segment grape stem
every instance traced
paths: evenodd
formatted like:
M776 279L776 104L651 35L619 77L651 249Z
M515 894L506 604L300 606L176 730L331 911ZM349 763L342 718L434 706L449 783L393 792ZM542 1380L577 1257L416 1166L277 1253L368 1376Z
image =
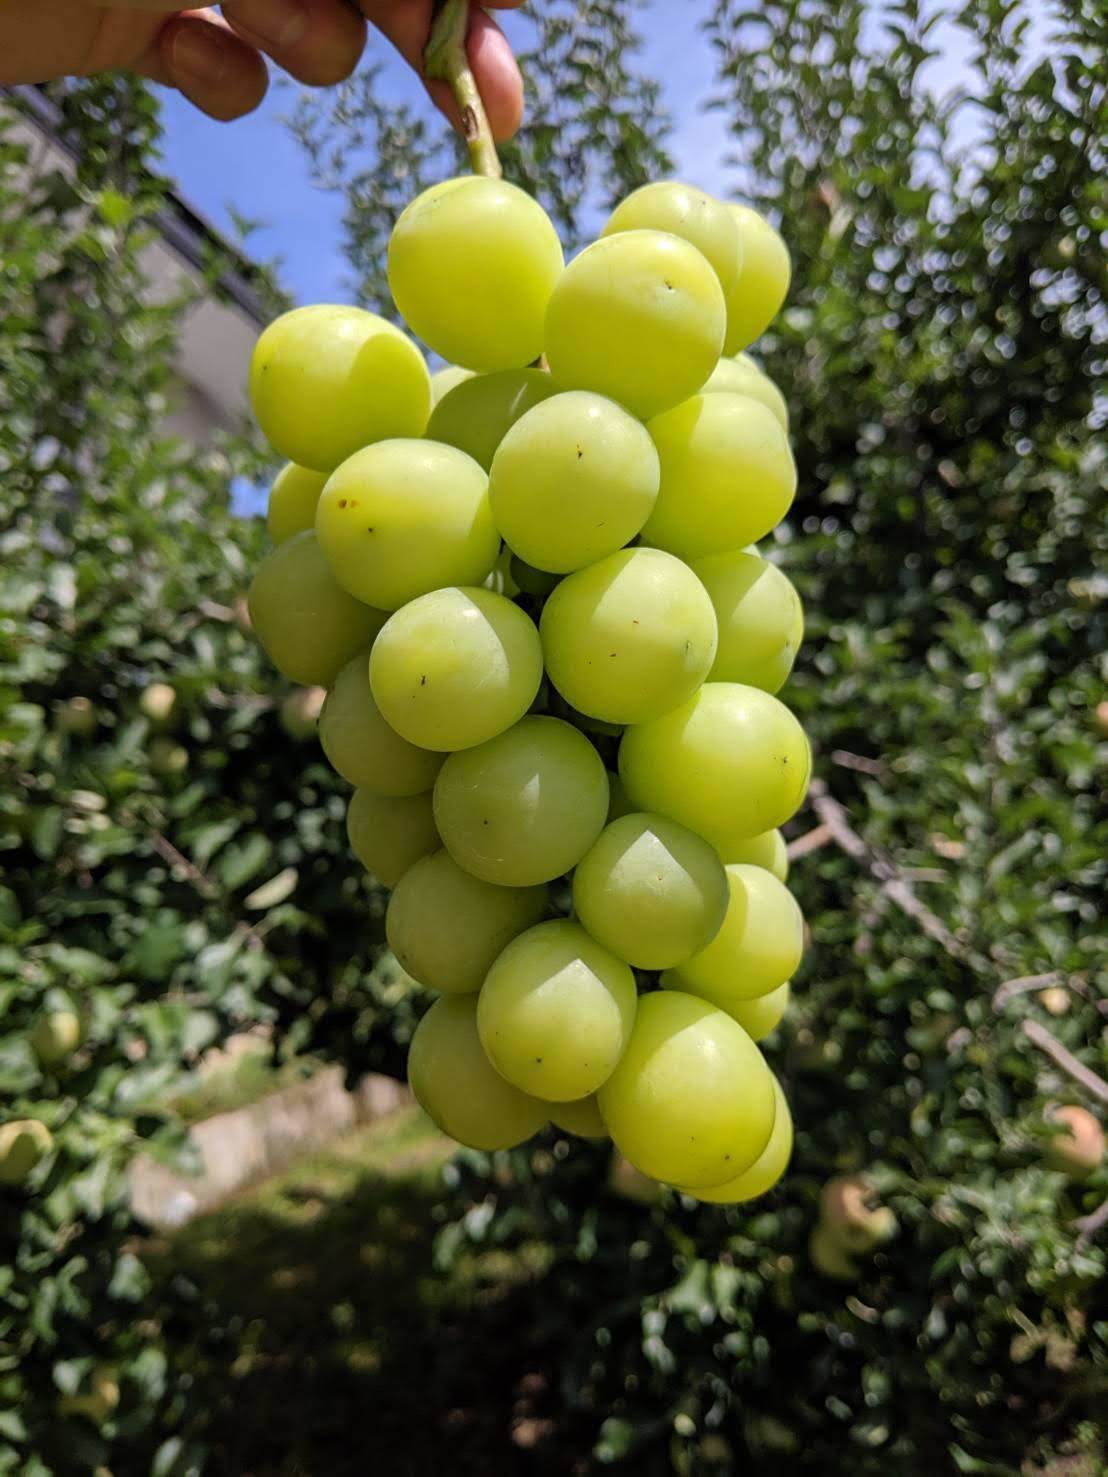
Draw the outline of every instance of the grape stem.
M487 115L468 58L466 47L470 11L469 0L446 0L438 8L424 54L424 73L427 78L443 80L449 84L458 105L473 172L499 179L502 172Z

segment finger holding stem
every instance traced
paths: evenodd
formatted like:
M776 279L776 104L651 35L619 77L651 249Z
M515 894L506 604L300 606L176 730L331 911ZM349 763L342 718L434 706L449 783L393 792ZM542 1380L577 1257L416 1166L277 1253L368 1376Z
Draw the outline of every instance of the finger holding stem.
M498 178L502 172L487 114L467 55L466 42L470 17L470 0L445 0L438 10L424 54L424 73L428 79L440 79L448 83L458 104L472 168L475 173Z

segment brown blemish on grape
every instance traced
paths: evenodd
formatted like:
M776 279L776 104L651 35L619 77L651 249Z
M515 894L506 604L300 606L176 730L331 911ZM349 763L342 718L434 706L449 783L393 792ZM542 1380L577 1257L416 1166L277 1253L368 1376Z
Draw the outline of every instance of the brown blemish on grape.
M423 674L420 679L420 686L422 687L426 685L427 681L427 675Z
M347 499L340 499L338 505L339 509L345 509L347 506Z

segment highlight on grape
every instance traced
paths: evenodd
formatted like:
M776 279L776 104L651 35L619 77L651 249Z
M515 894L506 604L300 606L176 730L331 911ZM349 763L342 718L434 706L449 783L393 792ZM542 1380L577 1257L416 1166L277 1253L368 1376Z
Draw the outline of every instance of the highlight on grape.
M553 224L537 201L502 179L483 174L441 182L410 203L396 223L387 262L393 298L411 336L362 308L316 305L284 314L261 335L250 376L255 416L286 465L270 492L271 544L248 595L254 629L276 667L293 682L328 688L318 730L326 757L352 788L347 823L353 853L390 894L387 942L409 976L438 994L410 1044L410 1086L430 1117L458 1142L487 1152L516 1146L549 1123L583 1139L609 1139L637 1171L704 1201L736 1204L762 1195L785 1173L793 1141L789 1107L759 1044L782 1020L805 939L780 830L804 801L812 761L804 732L777 694L788 678L804 634L801 601L786 575L756 548L788 512L797 488L784 396L745 351L779 311L789 287L789 255L778 233L756 213L674 180L651 183L618 204L596 241L566 264Z

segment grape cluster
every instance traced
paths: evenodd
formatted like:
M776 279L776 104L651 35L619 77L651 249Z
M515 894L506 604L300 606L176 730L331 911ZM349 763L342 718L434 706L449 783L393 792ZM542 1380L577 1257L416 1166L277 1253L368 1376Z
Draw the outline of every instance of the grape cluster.
M803 945L803 918L787 887L781 826L802 804L810 774L810 749L797 721L777 697L802 639L802 606L789 580L753 547L787 513L797 486L782 394L742 351L771 321L787 293L790 260L780 237L755 213L676 182L652 183L622 201L594 242L567 264L551 221L532 197L496 178L454 178L423 193L400 214L389 245L389 279L396 306L414 335L451 364L432 375L414 342L382 318L354 307L312 306L283 315L260 337L250 374L254 412L274 448L290 462L272 487L267 524L275 546L258 569L248 598L254 627L275 665L293 681L329 688L318 726L328 760L351 786L349 842L365 868L390 889L387 942L409 976L440 993L413 1037L408 1071L415 1095L439 1126L461 1143L487 1151L517 1145L549 1121L581 1137L608 1137L640 1172L706 1200L734 1203L764 1192L784 1172L793 1140L788 1106L756 1043L781 1020Z

